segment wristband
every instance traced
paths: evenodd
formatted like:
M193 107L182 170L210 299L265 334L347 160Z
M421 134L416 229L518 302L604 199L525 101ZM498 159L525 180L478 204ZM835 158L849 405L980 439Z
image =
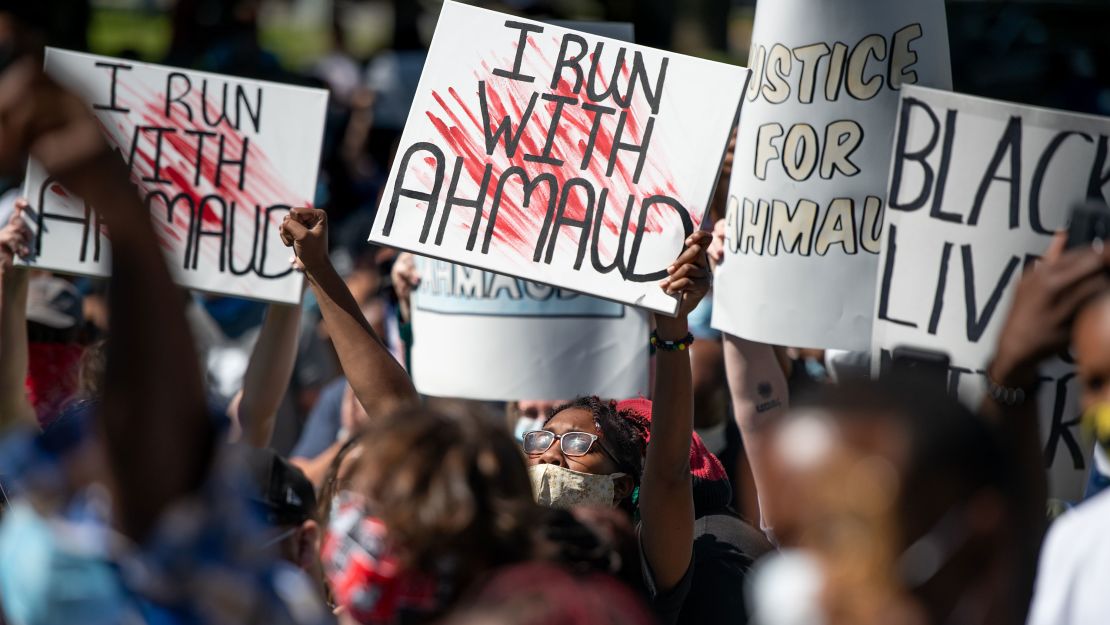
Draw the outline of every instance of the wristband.
M656 331L652 331L650 338L650 342L651 350L653 354L657 351L675 352L676 351L685 351L689 346L693 344L694 340L692 333L688 333L683 339L676 341L661 340Z
M988 393L993 400L1000 405L1010 407L1014 407L1023 404L1031 394L1035 384L1029 389L1018 387L1010 387L1004 386L996 382L991 376L989 372L984 371L984 378Z

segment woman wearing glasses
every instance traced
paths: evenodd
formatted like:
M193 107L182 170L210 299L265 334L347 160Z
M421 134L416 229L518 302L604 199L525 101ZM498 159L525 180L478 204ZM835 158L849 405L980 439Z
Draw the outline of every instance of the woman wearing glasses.
M693 610L684 609L696 575L693 561L695 534L703 535L705 527L696 527L694 491L691 470L693 427L693 398L689 346L693 341L686 318L710 289L710 273L705 253L709 235L699 231L686 240L687 248L674 263L661 287L681 298L676 318L657 315L651 342L657 354L653 400L650 404L650 420L637 410L593 397L581 398L556 410L541 430L526 433L524 443L536 501L549 507L614 506L627 511L636 522L643 581L656 614L663 623L706 621L692 616ZM741 596L744 589L739 585L723 592ZM731 623L744 618L742 612L726 615ZM730 493L724 493L720 508L727 507ZM715 460L713 467L723 480L723 470ZM728 603L719 592L713 603ZM700 563L714 567L720 563Z

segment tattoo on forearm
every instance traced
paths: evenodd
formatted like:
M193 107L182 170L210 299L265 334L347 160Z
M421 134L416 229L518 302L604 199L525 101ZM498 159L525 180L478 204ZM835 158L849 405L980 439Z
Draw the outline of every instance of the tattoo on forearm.
M756 413L764 413L782 406L782 402L778 398L774 397L774 388L770 382L763 381L758 384L756 388L759 399L755 404Z

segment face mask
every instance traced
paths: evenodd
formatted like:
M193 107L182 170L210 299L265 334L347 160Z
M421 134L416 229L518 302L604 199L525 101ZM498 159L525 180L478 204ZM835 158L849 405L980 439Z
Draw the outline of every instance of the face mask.
M522 442L525 434L530 431L541 429L543 424L540 419L524 416L520 416L517 420L514 430L514 436L518 442Z
M67 545L55 533L54 529L27 504L18 502L8 510L0 530L0 594L3 598L3 608L12 623L24 625L53 625L61 623L117 623L123 621L124 594L114 570L103 558Z
M551 464L537 464L529 467L528 471L532 486L534 497L537 503L546 507L567 509L577 506L588 505L611 507L615 506L615 480L625 474L598 475L578 472Z
M822 625L825 621L820 597L825 584L824 570L814 557L800 550L784 550L760 563L754 571L748 590L750 604L753 606L752 623L759 625Z
M1083 414L1081 422L1081 428L1085 435L1095 440L1105 450L1110 451L1110 404L1106 403L1100 403L1093 406Z
M430 576L403 570L395 549L389 540L386 525L379 519L367 514L363 499L355 493L341 492L332 503L332 513L321 551L321 557L326 575L337 604L343 607L352 618L365 625L391 624L399 622L403 614L432 614L439 607L437 582Z
M804 362L806 372L809 377L816 380L822 380L826 378L828 373L823 362L812 358L807 358Z

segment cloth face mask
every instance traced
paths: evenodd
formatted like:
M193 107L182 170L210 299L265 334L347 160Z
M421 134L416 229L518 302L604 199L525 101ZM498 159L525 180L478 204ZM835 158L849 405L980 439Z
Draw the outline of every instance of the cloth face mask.
M576 506L589 505L612 507L616 505L615 496L615 480L626 475L622 473L599 475L579 472L551 464L537 464L529 467L528 471L532 485L534 497L537 503L546 507L568 509Z

